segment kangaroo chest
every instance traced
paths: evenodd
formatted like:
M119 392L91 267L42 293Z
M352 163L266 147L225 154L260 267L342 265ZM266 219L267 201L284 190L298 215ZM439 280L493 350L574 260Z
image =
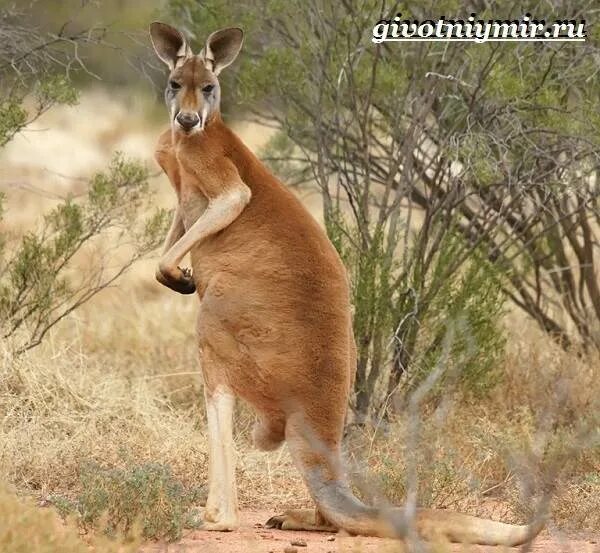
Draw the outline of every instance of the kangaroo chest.
M182 216L183 223L186 231L194 224L205 211L208 204L208 200L194 184L183 176L178 193L180 211Z

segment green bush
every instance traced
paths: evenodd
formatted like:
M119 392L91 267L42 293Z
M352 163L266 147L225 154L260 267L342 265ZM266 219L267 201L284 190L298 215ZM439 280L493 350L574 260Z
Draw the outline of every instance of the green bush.
M20 103L12 100L5 100L0 103L0 147L5 145L18 131L26 125L27 119L27 113Z
M419 319L422 334L416 339L411 386L418 384L440 363L445 363L444 375L440 378L438 388L454 380L463 392L480 395L490 390L501 376L500 361L504 351L506 340L502 324L505 299L502 290L502 283L499 270L476 248L461 269L446 276L443 268L466 249L462 238L449 234L441 245L437 254L431 281L435 284L437 291Z
M9 553L89 553L91 545L96 553L125 553L137 551L139 547L137 540L130 540L128 544L121 540L115 541L100 537L92 537L90 545L81 539L78 529L70 519L65 525L51 509L43 509L38 506L29 498L21 498L0 487L0 552Z
M505 337L501 322L504 309L501 274L479 248L469 246L459 234L447 229L437 232L435 227L408 234L403 244L400 231L396 237L382 231L372 233L372 241L361 240L361 233L352 220L334 211L327 218L328 233L350 272L355 334L358 352L356 388L358 413L365 413L369 404L376 407L392 395L403 398L418 386L436 369L441 369L432 392L452 386L466 393L479 395L491 389L500 378L499 359L504 351ZM396 251L401 243L404 249L399 256Z
M39 344L47 332L64 317L114 282L137 260L153 251L161 242L168 226L168 213L161 209L153 209L151 205L153 196L149 189L147 169L138 162L127 160L117 153L108 169L91 177L86 196L77 200L68 198L44 216L39 229L29 231L20 239L3 248L3 241L0 235L0 332L3 338L10 340L13 351L19 354ZM84 270L76 266L76 256L80 254L100 236L111 236L105 247L88 261ZM118 249L125 247L130 251L125 257ZM120 254L119 262L115 263L109 258Z
M18 355L40 344L47 332L57 323L108 286L112 285L137 260L155 250L168 228L167 212L153 209L147 169L138 162L126 160L117 153L109 168L91 178L86 195L82 198L67 198L43 217L38 228L32 228L22 236L10 236L8 232L0 233L0 337L7 342L12 353ZM104 30L93 23L90 28L64 23L58 32L45 30L35 23L36 8L35 2L27 10L8 5L0 18L0 33L3 37L0 56L0 148L6 145L13 137L54 106L60 104L72 105L78 102L79 92L72 79L81 73L90 74L83 61L82 49L103 44ZM77 258L90 251L89 246L96 245L101 236L103 243L85 263L77 263ZM0 222L3 213L0 193Z
M200 488L188 489L173 476L169 467L161 464L149 463L126 468L106 468L93 463L82 467L80 474L81 493L74 502L60 496L55 496L49 499L63 517L75 514L81 527L86 531L101 531L111 536L120 535L129 535L132 531L139 530L145 539L165 539L172 541L180 539L183 529L197 527L200 518L194 507L205 497L204 490Z

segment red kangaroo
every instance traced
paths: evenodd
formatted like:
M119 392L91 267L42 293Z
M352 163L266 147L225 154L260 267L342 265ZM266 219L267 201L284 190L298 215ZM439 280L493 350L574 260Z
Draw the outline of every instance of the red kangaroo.
M178 202L156 275L161 284L183 294L197 293L200 303L197 326L197 337L206 397L209 449L208 497L203 517L203 529L230 531L239 525L232 433L232 412L236 395L252 406L258 418L252 433L256 447L272 451L285 441L316 505L316 509L294 510L268 520L268 526L286 529L330 530L343 529L350 533L377 536L402 537L403 508L382 509L366 505L354 496L345 477L341 456L342 433L356 365L356 350L352 330L349 285L345 268L326 234L301 203L257 158L224 123L220 115L219 73L234 61L241 48L244 33L238 28L223 29L210 34L201 53L194 55L183 35L171 26L156 22L150 26L151 37L157 55L170 69L165 95L171 126L160 138L155 155L176 191ZM531 540L539 531L542 523L517 526L446 511L418 510L416 528L424 538L484 544L515 545ZM186 253L190 252L192 270L179 268Z

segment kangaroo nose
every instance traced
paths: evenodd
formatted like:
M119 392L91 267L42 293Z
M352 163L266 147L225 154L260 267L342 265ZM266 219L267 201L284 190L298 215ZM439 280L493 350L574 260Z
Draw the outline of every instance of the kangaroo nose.
M195 113L180 112L176 117L177 122L179 123L184 130L189 131L200 122L199 116Z

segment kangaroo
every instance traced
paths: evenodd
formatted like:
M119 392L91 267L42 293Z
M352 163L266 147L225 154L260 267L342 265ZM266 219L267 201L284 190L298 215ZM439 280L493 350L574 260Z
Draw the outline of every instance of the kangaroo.
M160 283L179 293L198 295L200 302L196 329L206 403L209 447L208 496L203 515L203 529L229 532L239 526L232 432L232 414L236 395L252 406L257 416L252 439L260 450L274 450L286 441L294 462L305 482L317 508L288 511L269 520L266 526L284 529L325 530L343 529L352 534L403 538L403 508L382 509L364 504L353 495L343 470L341 444L348 400L352 388L356 363L348 278L343 263L321 227L302 205L228 128L221 118L218 74L235 60L242 46L243 32L238 28L227 28L211 33L199 54L194 55L181 31L158 21L150 25L151 40L158 56L170 69L165 95L171 126L160 136L155 156L175 190L178 201L155 276ZM542 529L541 521L521 527L446 511L418 510L415 525L421 537L471 543L514 546L531 540ZM185 255L190 253L192 270L180 267Z

